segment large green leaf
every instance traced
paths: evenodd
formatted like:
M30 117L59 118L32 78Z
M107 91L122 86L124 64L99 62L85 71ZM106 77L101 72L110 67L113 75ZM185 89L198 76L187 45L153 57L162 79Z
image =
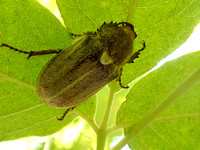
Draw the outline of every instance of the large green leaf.
M199 83L181 96L181 97L150 125L135 138L131 144L131 147L135 147L137 149L145 149L145 147L152 149L172 149L176 148L181 149L189 149L190 147L194 147L199 146L200 130L199 124L200 122L200 96L199 91L200 87L200 83ZM200 52L196 52L182 57L178 60L174 60L165 64L164 66L153 72L152 72L135 84L127 96L126 102L122 104L118 113L117 122L126 125L126 123L130 124L134 124L143 118L159 103L177 87L182 82L193 72L200 67ZM126 130L126 134L129 134L130 129Z
M127 84L140 75L146 72L155 66L157 62L164 58L176 49L183 43L184 43L196 26L199 21L199 7L200 2L196 0L184 1L185 0L172 1L174 0L166 1L151 1L139 0L134 14L134 18L130 22L134 24L136 32L138 35L134 43L135 44L134 51L137 51L143 45L140 43L142 40L146 41L147 48L142 53L139 61L136 60L135 64L129 64L124 67L124 74L123 79L125 80L124 84ZM110 0L103 0L81 1L57 0L58 6L65 23L66 27L72 32L78 34L84 32L96 30L103 22L108 22L112 21L117 22L122 21L126 21L130 5L132 1L126 2L125 5L122 1Z
M54 55L39 57L33 57L29 60L26 59L26 55L17 53L6 48L0 48L0 115L0 141L9 140L29 136L45 136L56 132L69 123L78 115L70 113L64 121L57 121L56 117L60 117L64 113L65 109L58 109L48 106L38 98L35 88L38 74L42 68L50 59ZM6 43L20 49L29 51L32 50L53 49L64 48L70 45L72 39L69 35L66 29L62 26L60 22L50 11L43 7L37 2L32 0L24 1L6 0L0 2L0 34L1 36L0 43ZM80 110L89 114L84 116L94 116L94 109L90 108L92 103L95 109L95 97L86 103L85 104L85 108Z

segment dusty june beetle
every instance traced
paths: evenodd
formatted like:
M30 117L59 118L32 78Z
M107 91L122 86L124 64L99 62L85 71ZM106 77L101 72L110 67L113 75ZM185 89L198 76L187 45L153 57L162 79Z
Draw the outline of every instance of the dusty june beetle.
M55 50L33 51L29 52L17 49L13 47L6 44L0 45L0 47L7 47L14 50L22 53L29 54L28 58L32 56L53 53L59 53L51 59L41 71L37 81L37 91L38 95L43 101L49 105L54 107L65 108L74 108L74 107L88 99L108 83L114 79L117 78L121 87L124 88L129 88L126 86L122 86L121 81L122 70L122 66L128 63L132 63L134 59L138 57L140 51L145 50L145 44L143 41L143 48L139 50L132 55L133 45L133 41L138 35L135 33L133 25L127 22L114 23L112 22L110 23L105 23L98 28L96 32L88 32L82 35L77 37L77 38L70 47L65 50Z

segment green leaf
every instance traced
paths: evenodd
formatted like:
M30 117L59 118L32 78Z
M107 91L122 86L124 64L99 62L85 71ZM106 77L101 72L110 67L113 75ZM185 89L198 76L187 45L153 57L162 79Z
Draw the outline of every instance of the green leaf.
M62 17L64 20L65 26L73 33L78 34L82 34L83 32L92 31L96 31L98 27L104 23L105 22L112 22L110 21L118 22L125 21L127 16L128 15L124 12L122 7L119 1L113 0L92 0L88 1L78 0L77 1L71 0L56 0L59 9Z
M199 11L200 1L196 0L192 0L186 1L182 0L174 1L173 0L167 1L161 1L157 0L151 1L139 0L134 15L133 22L136 32L138 36L134 42L135 48L134 46L134 51L137 51L143 45L140 43L143 39L145 41L147 46L145 50L141 52L139 59L136 60L134 64L127 64L124 68L124 72L122 77L122 81L125 80L124 84L130 83L134 79L150 70L160 61L171 53L187 40L190 35L194 29L194 28L200 21L200 16Z
M28 61L25 54L20 54L6 48L0 48L0 111L0 141L10 140L28 136L45 136L56 132L71 122L77 115L73 113L69 113L66 119L60 122L55 118L60 116L64 113L65 109L58 109L48 106L38 98L35 88L37 77L43 66L54 56L52 55L32 57ZM70 44L72 39L67 31L60 22L50 11L43 7L38 2L31 0L25 1L21 0L17 1L13 0L0 1L0 43L5 43L11 45L16 48L29 51L33 50L37 51L45 49L58 49L68 47ZM94 98L85 105L86 108L81 112L88 112L87 108L90 103L94 103L94 109L95 106ZM94 114L94 110L90 115Z
M136 51L142 47L141 41L144 40L146 43L147 47L140 56L141 59L136 60L135 64L129 64L125 65L123 74L122 79L124 85L128 84L134 79L138 77L148 71L155 66L157 62L161 60L171 53L176 49L183 43L184 43L194 29L194 28L200 20L199 13L199 8L200 2L197 0L183 1L185 0L173 1L174 0L166 1L151 1L139 0L134 15L134 17L131 22L134 26L135 30L138 35L134 43L134 51ZM122 1L110 0L103 0L81 1L57 0L58 6L65 23L66 27L73 33L77 34L81 34L88 31L94 31L104 22L108 22L112 21L117 22L126 21L131 1L124 4Z
M198 140L200 137L200 129L198 124L200 115L200 107L199 103L200 97L199 93L200 83L198 84L185 93L180 93L183 95L178 99L160 116L151 124L147 124L148 126L145 130L140 133L131 143L131 147L138 149L140 148L145 149L145 147L152 149L171 149L177 148L180 149L188 149L191 147L195 147L199 144ZM125 102L121 107L118 113L117 122L122 123L134 124L138 122L152 111L158 103L162 102L163 99L169 95L171 91L175 89L193 72L200 66L200 52L195 52L182 57L180 59L174 60L165 64L164 66L153 72L152 72L142 79L136 83L129 93ZM130 129L126 130L126 134L129 134Z

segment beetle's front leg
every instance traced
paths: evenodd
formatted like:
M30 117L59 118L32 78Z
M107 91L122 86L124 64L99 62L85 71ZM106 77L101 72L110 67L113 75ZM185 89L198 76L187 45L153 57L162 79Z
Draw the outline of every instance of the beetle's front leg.
M121 66L119 73L118 78L117 76L117 80L119 83L120 87L126 89L130 87L128 86L123 86L121 82L121 78L123 69Z
M139 55L141 51L143 51L146 47L145 41L141 42L143 43L143 47L133 54L127 63L133 63L136 58L138 58L138 54ZM130 87L128 86L123 86L121 82L121 78L123 69L121 66L119 73L118 78L117 76L117 81L119 81L119 83L120 87L126 89Z
M96 33L94 32L90 31L92 32L88 32L81 34L83 35L79 34L75 34L70 32L71 35L75 37L80 37L84 35L90 35Z
M20 53L28 54L27 59L28 59L32 56L40 55L44 55L48 54L57 53L57 54L61 52L62 50L63 49L52 50L48 50L34 51L28 51L30 52L22 50L21 50L13 47L7 44L3 43L0 45L0 47L6 47L12 50L16 51Z
M143 47L133 54L127 63L134 63L134 61L136 58L140 58L139 57L140 52L144 50L146 47L145 41L142 42L143 46Z

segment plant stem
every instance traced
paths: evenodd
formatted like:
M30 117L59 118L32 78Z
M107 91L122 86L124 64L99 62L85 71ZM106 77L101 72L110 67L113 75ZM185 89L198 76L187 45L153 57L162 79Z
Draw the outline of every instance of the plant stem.
M148 114L141 120L137 123L134 126L131 130L124 138L124 139L119 142L113 149L114 150L118 150L122 148L128 143L141 131L149 124L169 106L179 97L188 91L189 89L200 81L200 68L199 68L194 72L183 82L173 91L164 99Z
M83 119L92 127L96 134L98 130L98 129L97 125L95 123L82 113L81 113L75 109L76 110L73 110L74 113L78 115Z
M138 0L132 0L131 6L130 6L127 18L127 22L130 22L131 23L133 18L134 12L135 11Z
M108 100L105 111L104 116L101 123L100 127L97 133L97 150L104 150L105 145L107 136L108 135L107 132L108 124L110 116L112 104L114 99L115 93L115 87L111 86L110 85L110 90Z

